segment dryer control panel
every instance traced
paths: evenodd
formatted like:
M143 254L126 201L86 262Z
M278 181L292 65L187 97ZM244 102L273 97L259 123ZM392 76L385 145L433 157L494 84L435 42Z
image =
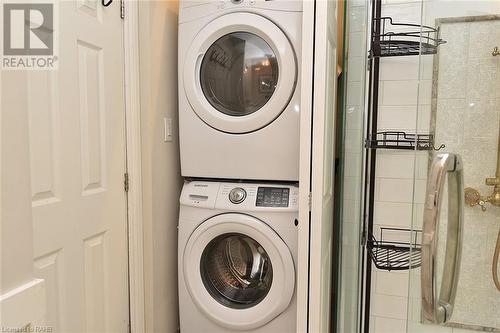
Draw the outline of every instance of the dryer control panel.
M242 10L265 10L285 12L303 12L303 1L277 0L181 0L179 3L179 23L189 22L204 17L213 13L217 13L222 11L226 12Z

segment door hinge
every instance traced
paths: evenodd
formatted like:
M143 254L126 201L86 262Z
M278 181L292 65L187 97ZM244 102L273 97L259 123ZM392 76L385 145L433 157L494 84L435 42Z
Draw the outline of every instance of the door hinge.
M309 192L308 199L308 206L310 212L312 208L312 192Z
M125 192L129 192L129 177L128 173L125 173L124 176L124 190Z
M125 17L125 5L124 0L120 0L120 16L123 20Z

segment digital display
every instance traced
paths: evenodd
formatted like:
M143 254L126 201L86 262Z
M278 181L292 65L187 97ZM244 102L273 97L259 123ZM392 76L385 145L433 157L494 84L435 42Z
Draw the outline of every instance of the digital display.
M257 193L256 206L261 207L289 207L289 200L290 192L289 188L265 187L259 187Z

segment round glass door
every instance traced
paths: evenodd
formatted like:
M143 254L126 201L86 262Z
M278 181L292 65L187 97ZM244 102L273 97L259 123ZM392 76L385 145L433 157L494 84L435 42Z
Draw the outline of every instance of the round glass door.
M234 213L224 213L212 217L202 223L191 233L183 251L182 278L191 299L199 309L209 318L220 325L232 330L245 330L254 329L263 325L275 318L286 309L292 300L295 284L295 270L291 252L284 240L268 225L262 221L249 215Z
M261 38L254 34L246 32L235 32L223 36L213 43L206 52L201 63L200 74L201 87L204 95L213 107L224 114L232 116L243 116L251 114L263 107L269 100L276 89L279 71L276 56L270 46Z
M250 13L230 13L215 19L201 29L191 43L185 57L181 84L192 111L204 122L213 129L227 133L242 134L259 130L268 125L278 118L288 105L294 93L297 81L297 70L296 55L288 38L278 26L263 16Z
M209 243L203 252L200 263L200 269L203 283L208 292L221 304L230 308L243 309L254 306L265 298L271 287L273 276L272 264L266 251L259 243L250 237L236 233L227 233L217 237Z

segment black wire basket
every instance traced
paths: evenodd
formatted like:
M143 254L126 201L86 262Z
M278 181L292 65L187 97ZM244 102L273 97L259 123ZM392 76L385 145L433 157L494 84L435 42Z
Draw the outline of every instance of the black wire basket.
M414 134L401 131L383 131L371 135L366 141L365 146L366 148L377 149L390 149L413 150L439 150L445 147L443 144L436 148L434 145L434 136L431 134Z
M438 37L438 30L434 28L427 26L415 24L399 23L394 23L391 17L382 17L372 19L373 26L372 33L372 48L370 53L371 57L384 57L403 56L436 54L438 46L447 42Z
M421 230L415 230L396 228L388 228L382 227L380 230L380 240L378 240L371 234L368 240L367 245L368 253L374 264L378 269L392 271L401 270L405 270L421 267ZM386 240L392 234L397 234L399 239L403 238L406 241L396 240Z

